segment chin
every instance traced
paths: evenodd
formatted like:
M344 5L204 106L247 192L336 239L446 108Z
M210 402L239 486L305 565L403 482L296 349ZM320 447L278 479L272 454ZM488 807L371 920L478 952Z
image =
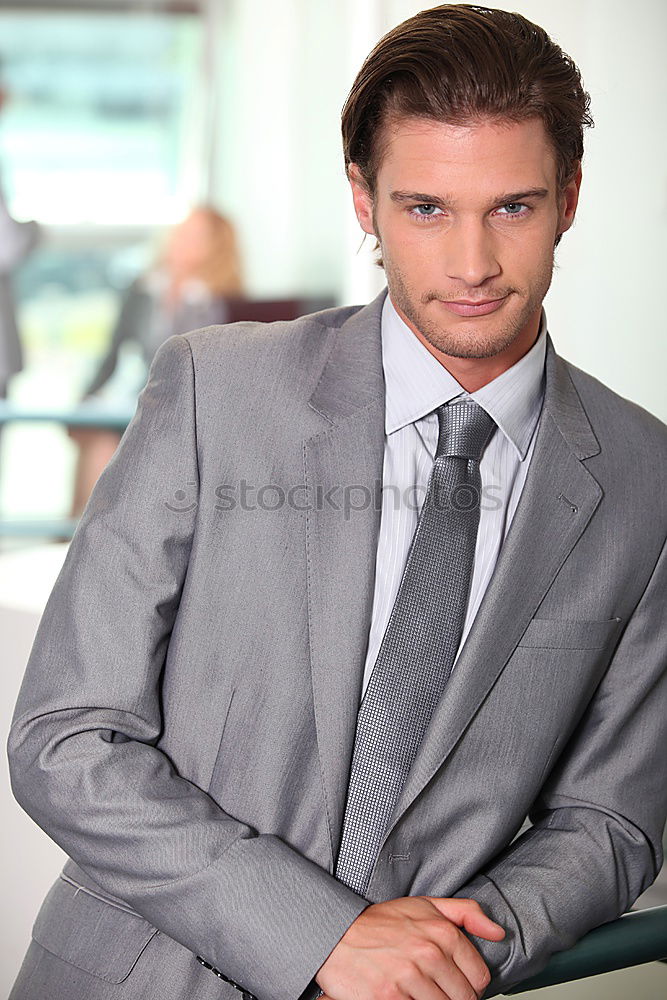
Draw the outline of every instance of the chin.
M414 324L423 338L436 350L451 357L477 359L493 357L506 351L515 341L522 331L523 326L515 323L505 323L501 326L494 327L478 318L473 322L466 320L457 325L458 329L451 327L446 328L424 316L419 316L418 323Z

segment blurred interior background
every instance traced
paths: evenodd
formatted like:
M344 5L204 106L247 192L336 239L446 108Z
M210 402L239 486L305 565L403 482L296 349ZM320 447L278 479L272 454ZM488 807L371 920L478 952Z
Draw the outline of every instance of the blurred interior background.
M18 221L37 220L41 233L36 247L12 273L24 368L7 383L8 402L27 407L68 407L78 404L108 351L125 291L155 260L166 234L198 204L211 205L235 227L245 301L290 302L288 310L308 311L321 305L368 301L383 285L382 272L374 266L370 240L362 244L343 171L339 132L339 111L362 59L382 33L423 6L411 0L157 0L0 1L0 81L6 97L0 114L0 178L10 214ZM667 222L667 132L665 125L667 6L660 0L635 0L629 30L627 5L620 0L519 0L507 5L543 25L578 62L591 95L596 128L589 132L579 219L557 252L558 268L547 302L550 330L560 353L665 419L667 415L663 373L667 356L664 311L656 309L664 269ZM0 520L42 519L72 513L78 445L62 425L18 422L6 425L0 439ZM113 375L98 398L110 401L127 400L146 374L139 344L125 339ZM17 533L2 531L0 545L18 545Z
M339 132L340 109L359 65L380 35L422 6L412 0L93 0L0 2L0 80L6 97L0 115L0 178L11 217L40 223L38 246L12 272L24 368L7 382L7 400L16 406L68 408L79 403L110 345L125 291L154 262L167 233L198 204L211 205L234 225L246 300L291 302L291 310L308 311L321 305L368 301L383 284L382 272L374 266L370 240L362 244L343 171ZM507 5L544 25L579 64L592 97L596 128L588 133L582 199L577 224L558 250L558 269L547 302L551 335L563 355L665 419L667 412L663 375L667 358L664 311L656 309L664 268L667 221L667 131L665 121L667 6L659 0L636 0L629 32L627 5L619 0L521 0ZM61 424L9 423L0 437L0 520L57 518L72 513L78 446ZM99 399L126 401L146 373L138 343L125 340L113 376ZM4 530L0 542L5 548L31 533Z
M343 168L339 129L340 109L363 58L383 33L427 4L408 0L36 0L0 1L0 184L17 241L25 244L8 270L23 361L4 379L5 405L24 411L68 412L84 406L91 389L96 409L131 408L146 374L146 355L163 331L154 288L165 290L169 266L180 267L190 293L181 331L223 319L286 317L327 305L367 302L385 285L354 216ZM619 392L667 420L665 309L660 308L667 240L667 129L665 124L667 7L663 0L550 0L512 0L504 5L543 25L581 67L597 126L588 135L578 221L558 249L554 282L546 302L550 331L559 352ZM67 545L39 526L75 514L86 494L80 462L86 436L63 420L8 422L0 431L0 621L10 689L2 707L5 732L37 623ZM14 978L38 904L59 867L61 853L12 802L5 823L19 875L11 878L8 915L0 937L0 990ZM653 971L642 987L634 971L551 991L549 996L620 996L632 988L636 1000L662 995L667 967ZM115 442L97 435L95 464L108 459ZM224 261L228 279L211 282L211 260ZM667 901L664 882L642 901L645 906ZM192 250L193 226L210 248L200 257ZM191 212L204 205L224 222L210 223ZM187 218L189 238L177 245L174 235Z

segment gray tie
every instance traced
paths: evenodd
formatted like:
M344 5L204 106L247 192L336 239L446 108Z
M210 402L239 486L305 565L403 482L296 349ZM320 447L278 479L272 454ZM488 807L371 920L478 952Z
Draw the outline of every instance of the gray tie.
M336 877L361 895L365 894L388 821L431 717L449 677L462 635L471 579L481 500L480 456L496 425L493 420L474 400L462 400L438 406L439 439L425 497L394 604L359 712Z

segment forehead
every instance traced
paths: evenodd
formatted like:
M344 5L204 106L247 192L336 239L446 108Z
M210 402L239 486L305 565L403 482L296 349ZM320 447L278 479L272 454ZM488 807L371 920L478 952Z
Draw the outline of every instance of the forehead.
M437 193L444 188L451 193L473 191L480 193L554 186L556 179L556 158L541 119L533 118L517 123L485 120L465 125L452 125L423 119L401 118L386 125L381 144L381 161L378 171L378 184L382 187L400 188Z

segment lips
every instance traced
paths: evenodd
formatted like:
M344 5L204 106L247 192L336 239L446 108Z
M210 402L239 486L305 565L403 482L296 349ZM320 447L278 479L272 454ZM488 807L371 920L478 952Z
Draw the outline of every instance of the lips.
M448 310L460 316L467 317L472 317L490 314L500 308L506 300L506 296L498 299L484 300L476 302L469 300L448 301L438 300Z

